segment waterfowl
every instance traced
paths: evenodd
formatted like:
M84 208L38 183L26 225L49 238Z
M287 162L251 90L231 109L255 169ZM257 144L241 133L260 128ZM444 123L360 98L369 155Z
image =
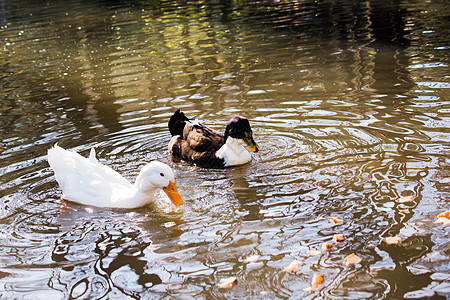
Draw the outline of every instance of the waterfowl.
M97 160L94 148L92 148L89 157L84 157L77 153L66 150L55 144L56 145L48 150L48 161L63 192L62 198L80 204L100 207L117 208L135 208L144 206L153 201L155 191L159 188L163 190L174 204L178 206L184 203L176 188L174 174L171 168L167 165L163 163L155 161L144 166L137 177L134 184L132 184L118 173L111 168L102 164Z
M178 109L171 117L168 124L169 130L172 136L168 146L169 152L171 155L206 168L222 168L245 164L251 160L251 155L244 147L246 144L252 152L258 152L259 148L253 138L249 121L245 118L240 116L236 116L230 119L223 134L204 125L196 122L192 122Z

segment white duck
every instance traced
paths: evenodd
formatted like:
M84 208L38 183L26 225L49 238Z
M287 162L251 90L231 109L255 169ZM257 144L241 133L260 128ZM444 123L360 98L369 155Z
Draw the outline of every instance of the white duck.
M102 164L96 159L95 151L92 147L89 158L84 157L75 152L68 151L56 145L48 150L48 161L63 192L62 198L81 204L100 207L117 208L135 208L144 206L153 201L155 191L159 188L163 189L172 202L178 206L184 203L176 188L174 174L171 168L167 165L163 163L154 161L144 166L137 177L135 183L132 184L118 173L111 168Z

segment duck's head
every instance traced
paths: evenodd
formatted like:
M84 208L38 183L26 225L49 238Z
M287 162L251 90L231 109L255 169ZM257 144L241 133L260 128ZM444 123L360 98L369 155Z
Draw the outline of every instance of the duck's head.
M249 121L245 118L240 116L235 116L229 121L225 130L225 134L224 138L226 143L227 138L230 137L242 140L248 147L251 151L255 152L259 152L259 147L253 139L252 132Z
M167 195L174 205L178 206L183 204L183 201L176 188L175 182L175 178L174 174L172 170L169 166L165 164L160 162L154 161L144 166L141 171L138 177L137 182L140 187L145 189L145 185L149 190L152 188L161 188Z

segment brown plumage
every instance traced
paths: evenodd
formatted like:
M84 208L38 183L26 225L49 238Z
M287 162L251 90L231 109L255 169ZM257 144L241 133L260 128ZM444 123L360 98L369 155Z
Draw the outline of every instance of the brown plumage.
M250 124L247 119L240 117L234 117L228 123L224 134L200 124L192 124L186 116L178 109L172 116L169 121L169 129L172 135L168 148L171 155L206 168L224 168L226 165L224 159L216 156L216 152L225 144L228 137L250 140L253 144L251 150L257 152L259 149L251 136Z

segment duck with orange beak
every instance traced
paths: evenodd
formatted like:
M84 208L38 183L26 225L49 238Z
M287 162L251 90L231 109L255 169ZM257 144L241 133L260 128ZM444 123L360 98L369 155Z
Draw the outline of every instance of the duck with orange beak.
M153 202L155 193L158 188L162 189L167 195L174 205L179 206L184 203L176 188L174 174L171 168L167 165L163 163L155 161L148 164L143 167L138 175L134 184L132 184L118 173L111 168L100 163L95 156L95 151L92 147L89 158L84 157L75 152L69 151L56 145L48 150L48 161L63 192L62 198L80 204L100 207L117 208L134 208L141 207Z

